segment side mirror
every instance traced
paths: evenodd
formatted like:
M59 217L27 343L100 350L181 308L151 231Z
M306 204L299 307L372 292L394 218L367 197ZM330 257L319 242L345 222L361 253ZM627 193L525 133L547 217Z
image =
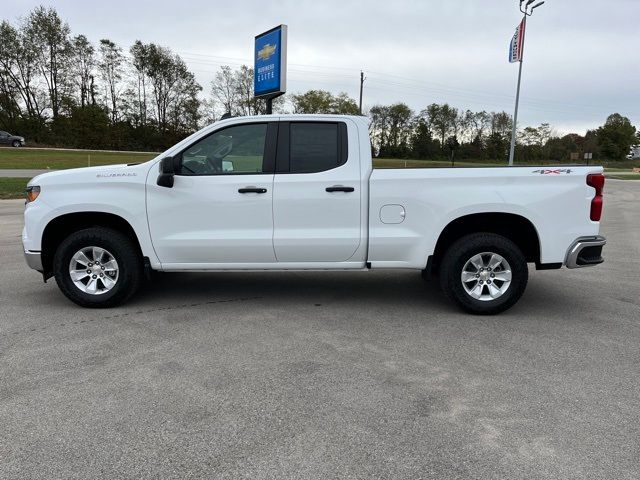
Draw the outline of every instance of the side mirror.
M172 188L174 184L175 164L174 157L166 157L161 160L160 165L160 173L157 180L157 185L168 188Z

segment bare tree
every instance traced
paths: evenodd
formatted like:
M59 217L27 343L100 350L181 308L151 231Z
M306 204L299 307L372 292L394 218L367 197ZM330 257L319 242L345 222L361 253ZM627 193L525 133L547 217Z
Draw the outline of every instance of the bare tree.
M147 45L148 53L148 63L147 74L151 86L155 106L156 118L160 130L166 130L169 126L184 130L193 130L197 128L199 117L199 102L197 96L202 87L196 82L193 74L189 72L183 60L168 49L152 44Z
M95 50L85 35L78 35L72 39L71 45L72 51L73 72L74 82L78 90L79 100L79 104L83 107L91 103L91 83L92 77L96 64Z
M137 73L137 94L138 120L140 124L145 125L147 122L147 112L148 114L147 100L146 81L148 74L150 60L149 57L149 50L148 46L144 45L140 40L136 40L135 44L130 48L130 52L133 58L132 62L133 66Z
M62 21L55 9L40 6L35 8L28 16L24 26L27 49L34 53L38 60L38 64L48 89L50 104L54 120L59 116L64 94L67 93L68 83L68 71L64 68L68 61L71 48L69 39L70 29L67 23Z
M17 98L13 95L17 92L25 109L28 117L42 119L43 108L40 106L42 98L37 87L37 77L39 73L38 60L33 50L28 47L24 34L5 21L0 24L0 74L4 88L3 93L6 102L9 98Z
M238 90L236 83L236 77L229 66L222 66L215 76L211 83L212 95L224 109L225 113L237 114L238 112L237 106Z
M110 114L111 122L115 124L119 118L118 106L120 98L124 58L122 54L122 49L109 39L100 39L100 60L98 65L103 80L105 84L105 98Z

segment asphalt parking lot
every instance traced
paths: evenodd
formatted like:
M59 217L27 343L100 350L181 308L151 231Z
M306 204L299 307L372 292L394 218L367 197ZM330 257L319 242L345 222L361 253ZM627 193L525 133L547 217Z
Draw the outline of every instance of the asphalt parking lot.
M607 181L603 233L608 239L605 264L592 269L532 272L528 289L518 306L497 317L473 317L460 312L415 272L162 274L128 305L112 310L83 310L66 300L51 280L46 284L24 264L20 241L22 201L0 201L0 478L183 478L188 477L235 478L591 478L636 479L640 477L640 182Z

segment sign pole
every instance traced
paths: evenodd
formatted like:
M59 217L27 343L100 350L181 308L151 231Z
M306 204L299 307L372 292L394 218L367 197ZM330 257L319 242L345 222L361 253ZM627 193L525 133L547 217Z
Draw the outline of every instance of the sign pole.
M266 105L266 114L270 114L269 115L273 113L273 100L278 97L284 94L282 93L276 93L278 94L273 94L265 97Z
M511 140L509 160L509 166L513 166L514 162L515 151L517 130L517 119L518 113L522 71L523 63L524 43L526 32L526 23L527 15L525 14L523 21L523 29L522 44L520 47L522 50L519 68L516 97L515 108L513 119L512 137Z

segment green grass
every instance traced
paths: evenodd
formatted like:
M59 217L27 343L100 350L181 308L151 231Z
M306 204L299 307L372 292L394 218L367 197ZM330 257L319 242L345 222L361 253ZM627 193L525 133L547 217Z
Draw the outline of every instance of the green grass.
M443 161L409 159L409 160L397 159L373 158L374 168L451 168L451 162ZM631 172L633 168L640 168L640 161L636 160L627 160L616 162L594 162L592 165L604 166L606 172L620 173L623 172ZM463 161L455 161L454 167L458 168L479 167L496 167L507 166L506 162L465 160ZM570 162L554 162L526 163L519 163L516 161L515 166L563 165L564 164L570 164Z
M153 158L157 154L138 152L77 151L71 150L67 151L50 149L8 148L0 148L0 169L63 169L90 166L143 162ZM412 159L411 160L374 158L374 168L447 168L451 166L451 162L428 160ZM614 173L631 171L635 167L640 167L640 160L627 160L616 162L594 162L598 164L604 164L606 171ZM506 166L506 162L466 160L462 161L455 161L454 167L487 167ZM253 159L229 156L226 160L233 160L235 170L246 171L252 167ZM516 162L516 166L526 166L539 164L523 164ZM554 162L556 164L569 162Z
M393 159L373 158L373 164L374 168L451 168L451 162L445 161L423 160L413 160ZM493 162L467 161L454 161L454 167L487 167L506 166Z
M8 199L25 198L25 192L26 186L30 178L6 178L0 177L0 200Z
M79 151L64 151L58 150L19 148L0 148L0 169L63 169L81 167L92 166L142 162L146 161L156 156L157 154L132 152Z

